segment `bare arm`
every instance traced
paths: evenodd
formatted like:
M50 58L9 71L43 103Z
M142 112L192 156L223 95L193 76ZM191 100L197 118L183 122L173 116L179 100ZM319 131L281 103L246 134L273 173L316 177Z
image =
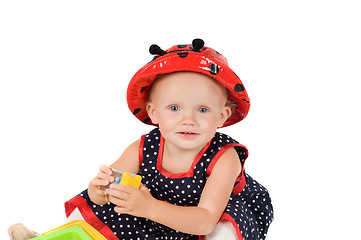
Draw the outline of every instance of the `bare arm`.
M200 235L205 235L211 232L218 221L228 202L235 180L239 174L241 169L241 165L237 154L235 150L232 148L225 151L220 158L213 169L210 177L208 178L199 203L197 207L185 207L173 205L153 198L146 187L142 185L139 190L131 187L116 185L112 185L108 192L111 195L109 200L118 206L114 210L119 213L125 213L140 217L144 217L179 231L191 234Z
M119 159L110 166L111 167L131 173L137 174L140 170L139 165L139 155L140 139L130 145L123 153Z

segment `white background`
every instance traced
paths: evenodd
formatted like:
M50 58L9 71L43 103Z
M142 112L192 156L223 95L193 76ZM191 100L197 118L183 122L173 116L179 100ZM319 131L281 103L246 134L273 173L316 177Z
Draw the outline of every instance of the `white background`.
M41 233L63 224L65 219L63 203L84 189L97 172L100 164L112 164L130 143L151 129L135 119L128 109L125 97L128 81L137 70L152 58L148 52L148 47L155 42L165 49L175 44L190 43L195 38L203 38L207 46L212 47L226 56L231 67L243 81L250 96L252 105L249 115L243 122L222 130L248 147L250 152L246 165L247 172L268 188L272 197L276 218L269 229L268 240L293 239L358 239L360 222L360 169L357 164L361 161L360 146L360 93L361 67L360 7L356 5L357 1L322 1L318 0L290 1L126 1L42 1L0 1L0 121L1 199L0 239L7 239L6 227L18 221Z

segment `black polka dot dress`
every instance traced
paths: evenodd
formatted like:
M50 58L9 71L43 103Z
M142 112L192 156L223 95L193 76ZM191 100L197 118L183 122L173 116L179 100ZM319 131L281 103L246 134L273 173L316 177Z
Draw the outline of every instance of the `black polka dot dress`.
M214 137L202 150L197 156L188 172L173 174L162 169L162 160L164 141L158 129L154 129L149 134L142 136L140 150L140 174L143 178L142 182L150 191L153 197L178 206L197 206L207 179L210 175L215 164L224 151L231 147L235 148L243 166L248 153L246 148L225 134L216 133ZM108 239L203 239L203 236L196 236L182 233L147 219L120 214L114 212L114 205L110 203L100 206L91 202L86 190L66 203L65 208L68 216L77 206L86 221L99 231ZM234 184L234 188L226 208L221 218L232 223L237 233L238 239L253 240L265 239L268 228L273 219L273 211L270 198L267 190L248 175L243 171Z

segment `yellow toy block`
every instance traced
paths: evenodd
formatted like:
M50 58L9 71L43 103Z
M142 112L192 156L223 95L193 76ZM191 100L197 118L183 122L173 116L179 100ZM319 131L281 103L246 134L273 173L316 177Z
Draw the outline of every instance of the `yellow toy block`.
M142 178L140 175L132 176L127 172L124 172L122 176L121 180L119 184L129 186L134 187L139 189Z

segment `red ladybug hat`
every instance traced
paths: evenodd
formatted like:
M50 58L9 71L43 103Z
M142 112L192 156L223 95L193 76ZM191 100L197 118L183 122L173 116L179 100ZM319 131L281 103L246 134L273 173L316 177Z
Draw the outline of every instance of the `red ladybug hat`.
M215 79L223 85L229 90L228 100L232 109L232 114L224 124L223 127L234 124L244 119L249 111L250 103L248 95L242 82L236 74L229 68L228 63L225 57L213 49L205 46L203 40L199 39L194 39L192 44L184 45L176 45L164 51L158 45L152 45L149 50L152 55L155 55L154 59L141 68L133 77L128 85L127 96L128 105L133 114L144 123L152 125L149 117L146 111L145 107L149 91L154 81L162 75L174 72L186 71L202 73Z

